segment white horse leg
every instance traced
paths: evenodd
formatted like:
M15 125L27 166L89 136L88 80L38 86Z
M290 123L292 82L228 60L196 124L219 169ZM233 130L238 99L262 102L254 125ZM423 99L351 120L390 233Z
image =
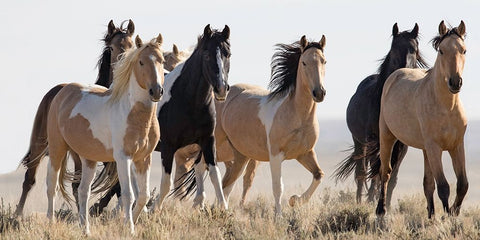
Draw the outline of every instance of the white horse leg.
M316 153L313 150L301 156L297 159L304 167L312 173L313 177L312 181L309 187L301 196L295 195L290 198L289 203L293 207L297 202L304 203L308 201L320 183L322 178L324 174L320 168L317 161Z
M138 191L136 200L136 204L133 210L133 220L135 224L138 220L139 215L141 210L145 208L147 202L150 197L149 186L150 172L150 168L151 156L148 156L145 161L141 161L135 162L136 176L138 179L134 182L138 182Z
M221 175L219 169L217 165L208 165L210 178L210 179L213 184L216 194L218 202L219 205L224 209L228 209L228 204L226 200L225 199L222 188L221 179Z
M48 201L47 218L51 221L53 221L54 210L55 198L57 190L57 186L59 174L59 171L54 168L52 164L51 159L49 159L49 161L47 173L47 182L46 180L47 186L47 193Z
M162 166L162 176L160 188L158 197L155 204L155 208L162 209L164 201L169 191L172 184L172 178L170 173L167 173L164 166Z
M96 163L85 159L81 157L82 168L82 172L80 184L78 189L79 213L80 224L86 228L84 230L86 235L90 234L89 222L88 219L87 206L91 191L91 187L96 171Z
M133 193L131 182L131 175L130 168L132 161L131 159L122 154L116 154L121 156L114 157L117 164L117 168L118 176L122 194L121 195L123 205L123 209L125 213L125 224L129 223L130 231L133 235L134 231L134 227L132 215Z
M270 162L269 160L272 179L272 184L273 192L275 200L275 215L277 216L281 216L282 212L281 205L281 199L283 192L283 183L281 173L281 165L284 159L284 155L285 154L281 153L275 156L270 156Z
M196 195L194 199L194 203L193 207L197 207L204 208L204 201L206 194L205 195L204 182L204 178L206 169L206 165L204 161L203 160L196 164L194 165L195 171L195 177L197 185L197 190Z

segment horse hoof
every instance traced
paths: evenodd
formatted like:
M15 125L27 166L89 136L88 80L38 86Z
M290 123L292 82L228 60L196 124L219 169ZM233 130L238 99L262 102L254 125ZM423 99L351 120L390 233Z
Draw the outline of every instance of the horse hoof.
M289 204L291 207L295 206L295 205L300 203L301 197L298 195L293 195L289 200Z

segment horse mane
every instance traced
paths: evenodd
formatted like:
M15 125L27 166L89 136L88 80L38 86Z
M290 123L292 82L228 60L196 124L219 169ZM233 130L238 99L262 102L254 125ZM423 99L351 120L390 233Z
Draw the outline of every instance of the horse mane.
M453 27L455 28L452 28L445 34L441 36L439 35L435 37L431 40L433 48L437 51L439 50L439 46L442 41L447 37L453 35L457 35L460 39L464 40L464 39L458 32L458 31L457 27Z
M111 96L109 102L113 103L118 102L123 95L128 89L128 84L133 73L134 64L138 59L141 53L145 48L150 47L159 48L159 46L156 42L156 39L152 39L149 43L145 44L139 48L133 48L128 50L120 55L120 59L115 66L114 71L113 77L113 81L111 87Z
M119 34L127 34L127 29L123 26L126 21L123 21L120 27L115 28L112 34L109 34L107 30L104 37L101 41L104 42L104 46L102 54L99 58L98 63L97 61L97 66L99 70L95 84L103 86L107 88L110 86L111 82L110 83L111 65L111 54L112 50L110 46L109 46L114 37Z
M307 46L303 52L299 41L289 44L276 44L276 51L272 57L271 68L271 78L270 82L268 86L271 91L269 95L269 99L272 99L276 97L282 97L295 91L297 75L298 66L300 57L304 51L308 49L313 47L322 50L320 44L316 42L309 42Z

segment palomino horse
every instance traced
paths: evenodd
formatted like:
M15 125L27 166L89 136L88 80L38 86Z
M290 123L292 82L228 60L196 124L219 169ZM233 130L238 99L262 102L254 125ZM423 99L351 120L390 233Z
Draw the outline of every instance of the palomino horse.
M149 178L152 153L159 139L159 128L156 116L157 103L163 94L163 89L160 84L163 84L163 58L160 48L162 38L160 34L155 40L144 45L138 35L135 41L137 48L126 51L114 70L114 79L110 89L98 86L85 86L74 83L64 86L52 101L48 116L47 129L50 159L47 175L47 184L48 206L47 217L52 220L54 209L54 197L56 193L58 177L64 173L67 151L71 149L80 156L82 164L82 173L78 194L80 223L85 226L85 233L89 234L89 225L87 212L87 204L96 170L96 162L116 162L119 180L122 187L123 208L125 212L125 222L129 224L131 233L134 233L134 224L149 197ZM135 207L132 215L132 208L133 200L131 182L131 163L134 164L139 191ZM62 193L65 197L66 193L61 186Z
M21 164L27 168L23 184L23 191L16 209L15 214L19 216L23 215L23 210L28 193L35 183L35 177L37 168L40 162L47 153L48 142L47 141L47 117L51 102L64 85L57 85L48 92L43 98L38 108L34 122L28 152L22 160ZM113 78L112 69L112 63L116 62L120 54L133 46L132 36L135 28L133 21L129 19L127 28L123 28L123 22L120 27L116 27L111 19L108 25L108 30L103 39L105 45L104 50L98 62L99 71L96 84L109 88ZM81 169L81 163L77 154L71 151L71 155L74 160L76 170ZM72 184L75 199L77 196L78 183Z
M281 215L281 200L283 189L281 174L281 163L286 159L296 159L313 174L313 180L307 191L300 196L295 195L290 198L290 205L308 201L319 184L321 179L324 174L318 165L316 153L313 149L318 137L319 129L316 113L316 103L323 101L326 92L323 86L323 81L326 61L323 52L325 45L325 36L318 42L308 42L304 35L300 41L289 45L285 44L279 44L272 61L272 77L269 85L273 90L270 92L260 87L244 84L233 85L225 102L216 102L217 122L215 130L219 159L225 152L232 151L234 156L233 164L229 168L230 174L225 175L223 188L227 199L233 187L233 183L238 178L249 158L261 161L269 161L272 175L272 184L275 200L275 211L276 215ZM201 178L196 178L196 182L201 184Z
M380 153L381 165L380 174L382 183L381 194L376 210L376 214L381 217L385 214L385 200L386 190L392 169L390 163L393 147L397 140L416 148L422 149L424 154L424 191L427 201L427 207L429 219L434 215L434 204L433 195L436 183L438 187L438 195L442 202L444 210L449 214L458 215L463 200L468 188L468 182L465 169L464 134L467 126L467 120L458 94L462 85L462 74L464 66L466 49L464 44L465 26L463 20L458 27L448 30L442 20L439 26L439 35L433 39L433 46L438 52L435 65L427 71L416 69L400 69L391 74L385 83L382 95L379 123L380 136ZM443 150L448 151L452 159L453 166L457 179L457 193L455 201L450 209L448 201L450 192L449 185L444 175L441 157Z
M215 122L215 111L214 98L221 101L225 100L229 89L227 82L230 64L230 45L229 40L230 30L227 25L222 31L212 30L208 24L204 29L203 35L199 37L197 46L190 57L166 76L165 95L158 107L158 118L162 134L156 150L161 152L163 171L159 196L156 202L157 207L162 208L164 200L170 190L172 166L175 152L182 147L193 144L198 144L209 168L211 180L215 188L219 203L223 208L228 208L221 186L219 169L216 164L216 154L214 134Z
M378 74L374 74L369 76L360 83L355 93L350 100L347 110L347 124L352 136L354 144L354 150L352 154L340 163L334 174L337 181L345 181L355 168L355 179L357 186L357 192L356 197L357 203L361 203L363 188L367 178L367 166L373 166L377 161L379 164L378 127L378 120L380 109L380 100L384 83L388 76L397 69L407 67L407 68L426 67L427 65L422 58L418 46L418 26L416 23L412 31L399 32L397 23L394 23L392 31L393 38L390 51L388 52L378 70ZM398 171L397 162L400 163L406 154L408 147L398 141L394 148L391 161L392 161L393 171L387 194L387 206L390 205L392 191L396 183ZM368 193L368 201L374 201L376 196L379 182L377 178L373 178Z
M174 44L171 52L164 52L164 56L165 60L164 69L170 72L171 71L180 63L185 61L191 54L190 52L183 50L185 51L179 51L178 47Z

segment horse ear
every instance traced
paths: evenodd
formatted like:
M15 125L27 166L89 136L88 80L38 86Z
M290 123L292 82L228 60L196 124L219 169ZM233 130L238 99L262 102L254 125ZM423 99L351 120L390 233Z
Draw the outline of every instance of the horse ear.
M110 20L108 24L108 35L114 34L113 33L116 28L113 22L113 20Z
M419 27L417 23L415 23L415 25L412 31L410 32L413 38L417 38L419 30Z
M138 34L135 39L135 43L138 49L139 48L143 45L143 43L140 37L139 36Z
M171 51L175 54L174 55L178 56L179 55L179 51L177 46L174 44L173 45L173 51Z
M162 37L161 33L159 33L156 39L156 43L159 45L162 45L163 41L163 37Z
M212 30L210 26L210 24L209 24L204 28L204 32L203 35L206 36L210 37L212 34Z
M305 35L303 35L300 40L300 44L302 51L307 47L308 43L308 42Z
M457 28L458 34L463 37L464 37L466 31L466 27L463 21L463 19Z
M392 35L395 36L397 35L399 31L397 23L396 22L393 26L392 31Z
M446 34L447 33L447 29L446 24L445 26L443 19L439 25L439 35L442 36Z
M325 35L322 35L322 37L320 41L319 42L320 46L322 50L322 52L326 44L326 40Z
M223 28L222 34L225 39L225 40L229 39L230 33L230 28L227 26L229 25L225 25L224 30Z
M132 20L130 18L129 21L127 28L127 34L131 36L133 35L135 30L135 26Z

